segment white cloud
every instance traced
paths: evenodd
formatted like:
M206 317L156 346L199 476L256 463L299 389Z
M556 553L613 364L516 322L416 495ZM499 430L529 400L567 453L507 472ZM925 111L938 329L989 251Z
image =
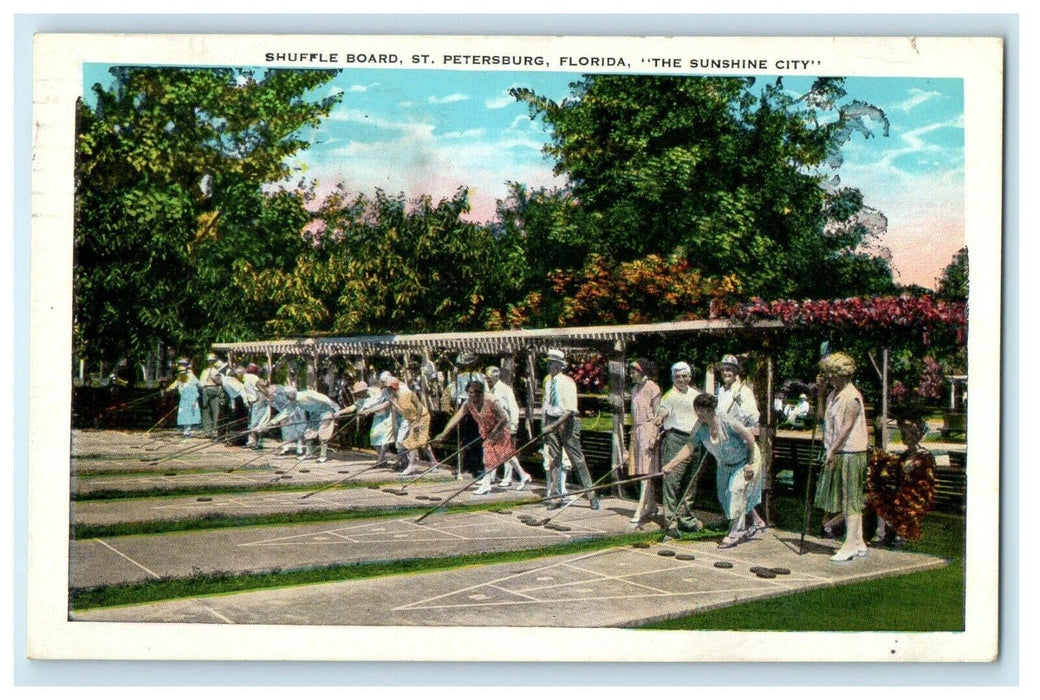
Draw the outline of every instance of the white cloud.
M431 104L443 104L464 101L471 99L470 96L459 93L454 93L444 97L429 96L427 101Z
M370 89L379 85L379 83L377 82L366 85L351 85L347 90L347 92L354 93L363 93Z
M918 106L934 99L942 97L942 93L935 91L925 91L918 88L911 88L909 92L911 96L902 102L895 105L894 109L903 112L908 112Z
M506 92L501 95L491 98L485 100L484 104L487 109L501 109L512 105L516 103L516 99Z
M896 160L908 155L923 153L940 153L949 154L955 151L959 154L959 149L952 149L948 146L941 146L927 141L924 137L938 130L950 128L963 129L963 117L959 117L949 121L933 123L902 133L899 138L904 145L900 148L887 149L877 165L881 167L893 167Z
M445 133L442 137L447 139L470 138L479 137L485 135L486 129L482 128L475 128L462 131L456 131Z

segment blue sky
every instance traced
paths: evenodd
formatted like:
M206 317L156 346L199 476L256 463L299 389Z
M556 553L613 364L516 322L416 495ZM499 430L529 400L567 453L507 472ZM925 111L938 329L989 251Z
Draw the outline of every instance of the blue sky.
M414 197L425 193L437 198L449 196L461 185L469 186L475 221L493 217L495 201L505 196L507 180L520 181L532 186L564 184L552 174L552 163L541 151L549 136L541 124L530 119L526 108L507 95L509 87L524 86L558 101L569 93L568 84L581 78L578 73L538 72L347 69L321 90L343 92L343 99L320 128L303 134L313 145L292 159L291 164L325 191L342 182L350 191L371 194L377 188ZM960 79L894 78L847 78L848 95L883 108L891 123L890 136L867 139L856 133L844 150L845 161L839 172L843 185L861 188L867 205L881 211L888 218L888 231L882 243L891 250L899 281L930 286L964 240L964 128L963 87ZM90 65L84 75L86 86L107 77L106 66ZM785 88L803 93L812 79L787 77Z

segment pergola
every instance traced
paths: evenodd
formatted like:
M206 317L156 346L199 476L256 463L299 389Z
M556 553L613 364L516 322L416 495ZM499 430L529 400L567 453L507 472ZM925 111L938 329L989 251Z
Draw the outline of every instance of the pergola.
M517 375L515 361L518 356L523 359L526 378L528 412L525 416L529 433L533 435L534 408L536 403L535 387L539 386L535 370L537 357L553 347L569 353L594 352L604 355L608 361L610 399L613 427L612 466L619 467L623 463L625 412L626 347L636 340L650 336L718 334L737 338L771 332L782 332L787 326L780 320L735 321L728 319L699 319L695 320L648 324L403 335L396 334L334 337L314 337L212 344L212 350L228 354L229 358L261 355L267 357L269 368L274 366L274 357L298 357L307 360L308 386L313 381L321 358L341 357L360 360L363 368L372 357L390 357L402 368L406 379L415 356L425 359L465 352L502 358L503 373ZM771 425L774 359L771 353L765 351L764 387L758 389L766 425ZM763 455L772 455L772 436L770 430L762 430L759 437ZM704 373L707 391L714 391L712 374L710 365Z

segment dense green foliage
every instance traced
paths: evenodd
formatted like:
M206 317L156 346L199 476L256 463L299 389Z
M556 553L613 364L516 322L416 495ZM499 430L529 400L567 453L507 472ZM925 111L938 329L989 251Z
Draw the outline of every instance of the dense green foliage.
M256 332L256 318L251 316L243 294L229 282L236 260L247 259L268 269L286 266L303 246L297 234L306 220L300 195L292 193L265 194L264 187L289 176L285 158L307 146L296 134L305 125L316 126L339 98L311 99L307 95L333 75L323 71L267 71L260 75L237 69L119 68L112 89L95 86L96 107L79 104L76 148L75 277L75 342L79 355L110 362L124 356L143 358L163 345L194 353L213 341L245 338Z
M861 221L862 196L857 190L840 187L834 172L841 162L841 149L853 132L872 137L867 121L874 121L887 136L888 120L880 110L846 97L842 79L818 79L808 94L792 98L780 81L758 88L752 79L589 75L573 86L572 95L558 104L521 87L511 92L550 128L552 140L546 151L556 160L556 173L568 176L569 194L553 199L541 192L535 202L513 194L523 211L555 201L562 206L579 201L585 225L579 235L571 237L573 216L545 216L525 222L533 243L564 237L572 254L587 250L590 230L595 231L596 251L615 264L655 254L682 256L708 277L738 276L745 297L784 298L822 298L892 291L892 275L885 259L864 254L860 247L874 235ZM547 223L555 229L550 233L540 229Z
M310 334L363 334L457 330L479 330L495 324L495 316L509 297L518 294L515 278L505 273L498 243L487 227L463 220L469 209L468 192L460 189L453 198L434 203L428 196L408 201L404 195L391 196L379 191L372 197L359 195L352 199L337 191L323 199L302 234L308 248L298 256L292 268L284 270L247 263L240 265L235 278L253 305L271 304L273 312L264 328L271 337Z
M941 298L962 301L967 301L968 295L968 252L967 247L962 247L954 256L952 260L944 269L938 281L937 296Z

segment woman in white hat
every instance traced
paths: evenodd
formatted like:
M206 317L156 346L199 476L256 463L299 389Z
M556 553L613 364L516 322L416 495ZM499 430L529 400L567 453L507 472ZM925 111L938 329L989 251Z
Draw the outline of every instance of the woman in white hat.
M757 431L759 423L760 415L755 397L751 389L741 379L742 368L734 355L729 354L724 356L718 366L721 382L716 393L718 404L717 409L719 413L732 417L753 432Z
M369 444L378 451L377 456L377 463L384 460L389 446L394 440L393 423L388 392L378 386L370 385L363 381L357 381L352 388L352 392L356 399L355 403L340 410L337 415L341 416L356 412L359 416L372 415L372 421L369 436Z
M186 359L178 360L177 378L165 389L164 393L177 389L179 396L177 419L177 425L182 431L183 437L190 437L195 429L201 423L201 415L198 402L200 392L199 381L192 372Z
M721 381L716 394L717 404L716 411L733 419L745 427L753 435L758 435L760 415L754 393L741 379L742 369L736 357L730 354L724 356L719 364L719 373ZM761 503L764 474L759 470L754 484L750 484L747 496L748 512L753 518L751 525L755 530L764 531L768 529L768 525L754 508Z

